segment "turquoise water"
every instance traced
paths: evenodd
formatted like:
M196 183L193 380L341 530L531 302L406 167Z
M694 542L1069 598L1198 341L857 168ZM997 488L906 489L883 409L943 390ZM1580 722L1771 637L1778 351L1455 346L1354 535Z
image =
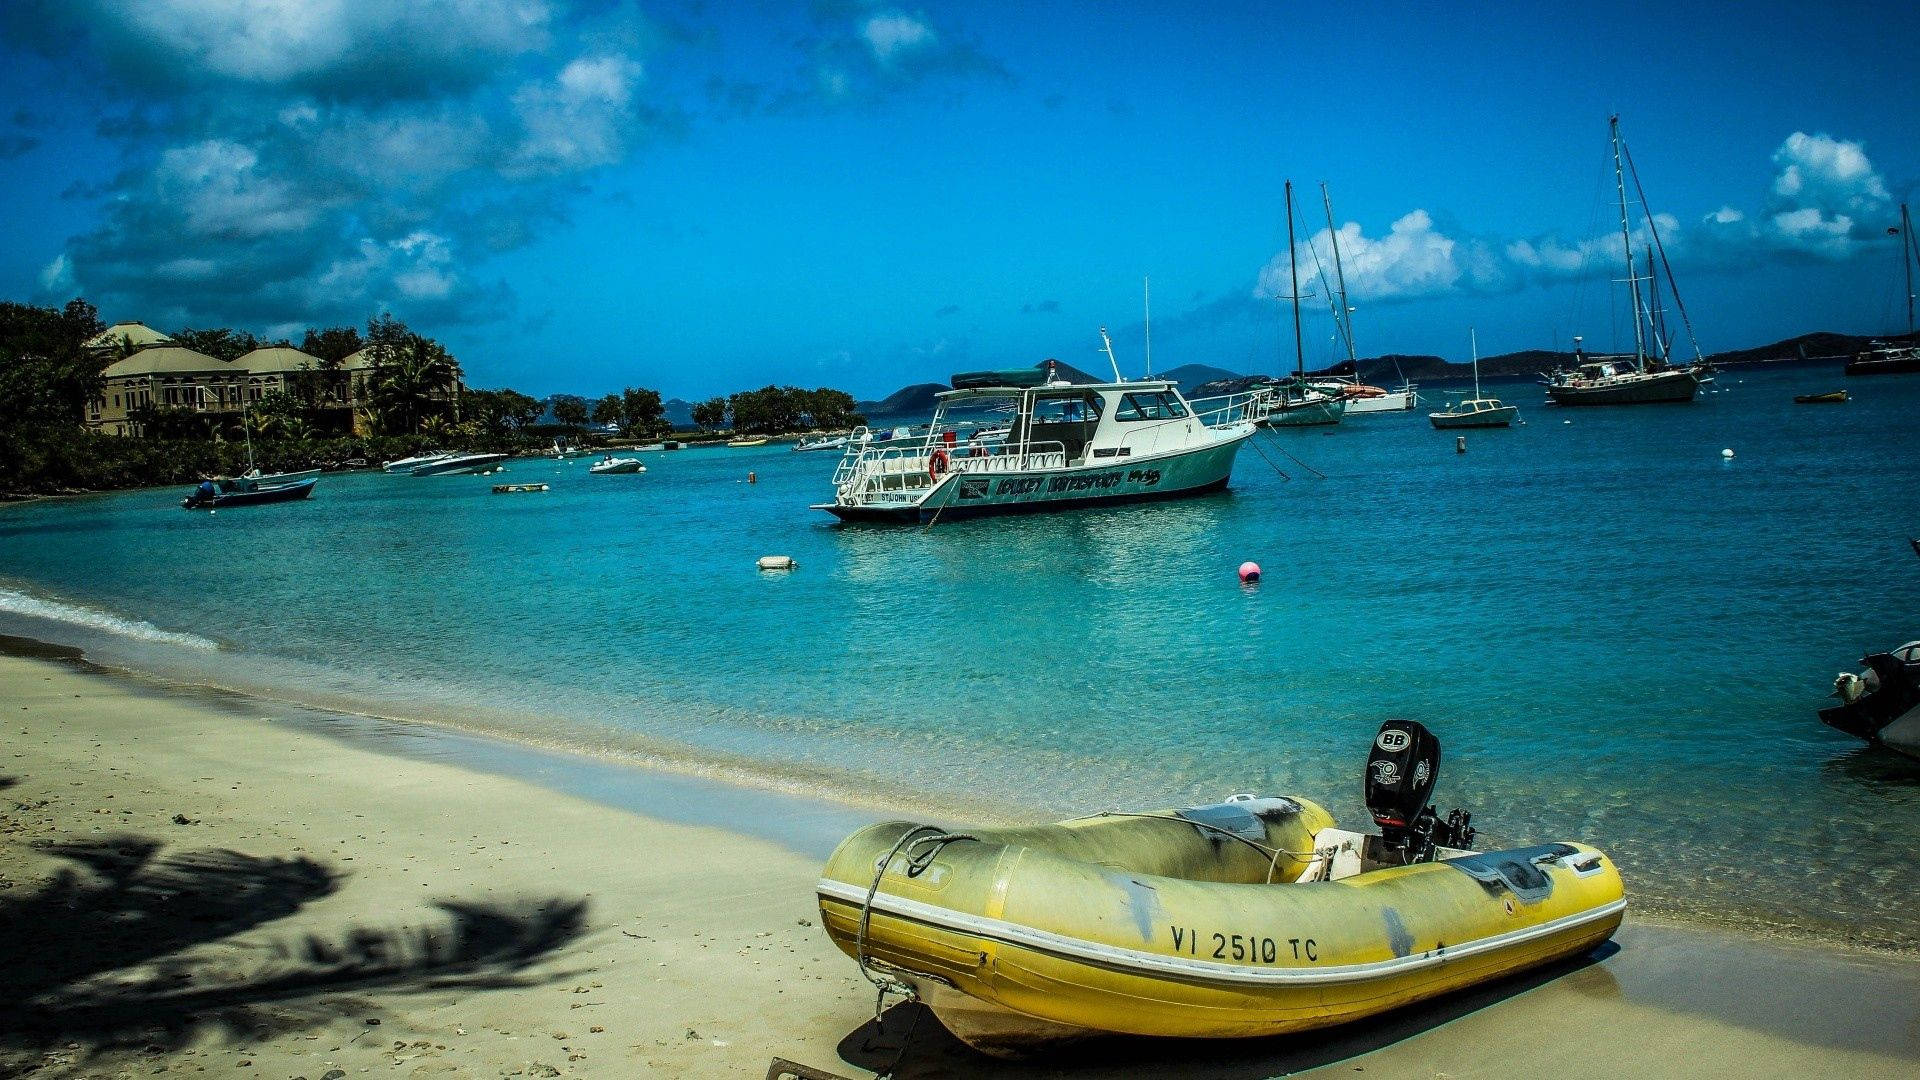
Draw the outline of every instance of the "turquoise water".
M1301 793L1358 823L1360 765L1381 719L1411 715L1438 731L1446 751L1437 800L1473 809L1484 844L1581 838L1614 852L1641 907L1919 946L1920 770L1824 729L1814 718L1834 674L1868 651L1920 636L1920 458L1913 455L1920 377L1844 381L1856 399L1843 406L1792 406L1791 395L1842 386L1837 366L1728 371L1695 405L1555 411L1526 383L1491 390L1521 404L1525 427L1468 433L1466 454L1418 415L1361 416L1337 428L1261 435L1224 494L1176 503L905 528L842 526L806 505L828 498L835 455L720 448L649 454L646 475L588 477L583 461L516 460L502 480L551 482L549 493L493 496L484 477L326 476L311 503L187 514L169 489L0 509L0 630L78 643L107 661L284 696L507 731L618 757L665 756L801 787L927 793L930 804L1044 814L1168 804L1244 790ZM1233 571L1246 558L1266 568L1263 583L1243 589ZM764 554L795 556L796 573L756 572Z

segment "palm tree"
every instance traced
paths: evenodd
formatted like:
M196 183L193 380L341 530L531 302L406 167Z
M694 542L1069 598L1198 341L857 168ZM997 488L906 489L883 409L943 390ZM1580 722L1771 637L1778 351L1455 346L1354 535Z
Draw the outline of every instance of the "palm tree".
M388 354L374 371L373 388L374 405L386 428L393 430L397 418L401 433L417 432L421 420L431 406L436 394L445 395L457 380L457 366L442 345L418 334L408 333Z

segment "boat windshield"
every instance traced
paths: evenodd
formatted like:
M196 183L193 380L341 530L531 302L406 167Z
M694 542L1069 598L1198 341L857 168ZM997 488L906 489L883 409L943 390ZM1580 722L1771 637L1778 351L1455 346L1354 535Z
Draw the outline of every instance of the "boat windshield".
M1125 395L1116 410L1115 419L1119 421L1164 420L1185 418L1188 414L1184 405L1172 393L1130 393Z

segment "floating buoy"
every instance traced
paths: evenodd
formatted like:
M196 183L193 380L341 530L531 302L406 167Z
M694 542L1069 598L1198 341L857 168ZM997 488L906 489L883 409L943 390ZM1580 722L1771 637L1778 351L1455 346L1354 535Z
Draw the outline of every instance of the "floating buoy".
M1730 448L1721 450L1721 457L1724 459L1731 459L1735 456L1734 451Z
M1567 424L1569 425L1573 422L1569 419L1565 419L1567 420L1563 420L1563 424Z
M1261 577L1261 569L1258 564L1252 561L1246 561L1240 565L1237 572L1241 584L1250 584L1257 583Z
M757 483L757 477L756 472L750 471L747 480L748 484L753 484Z
M792 557L781 555L771 555L760 557L757 561L757 568L762 571L777 570L792 570L797 568L797 564Z
M1456 436L1456 452L1463 454L1466 452L1466 438L1464 435Z

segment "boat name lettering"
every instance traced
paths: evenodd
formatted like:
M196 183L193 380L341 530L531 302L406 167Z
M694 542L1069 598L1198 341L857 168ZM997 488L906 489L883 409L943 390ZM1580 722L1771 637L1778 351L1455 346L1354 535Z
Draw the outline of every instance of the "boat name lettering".
M1192 928L1170 925L1174 952L1198 956L1210 945L1211 958L1272 964L1290 954L1292 959L1318 963L1317 940L1310 938L1277 939L1253 934L1204 933Z

